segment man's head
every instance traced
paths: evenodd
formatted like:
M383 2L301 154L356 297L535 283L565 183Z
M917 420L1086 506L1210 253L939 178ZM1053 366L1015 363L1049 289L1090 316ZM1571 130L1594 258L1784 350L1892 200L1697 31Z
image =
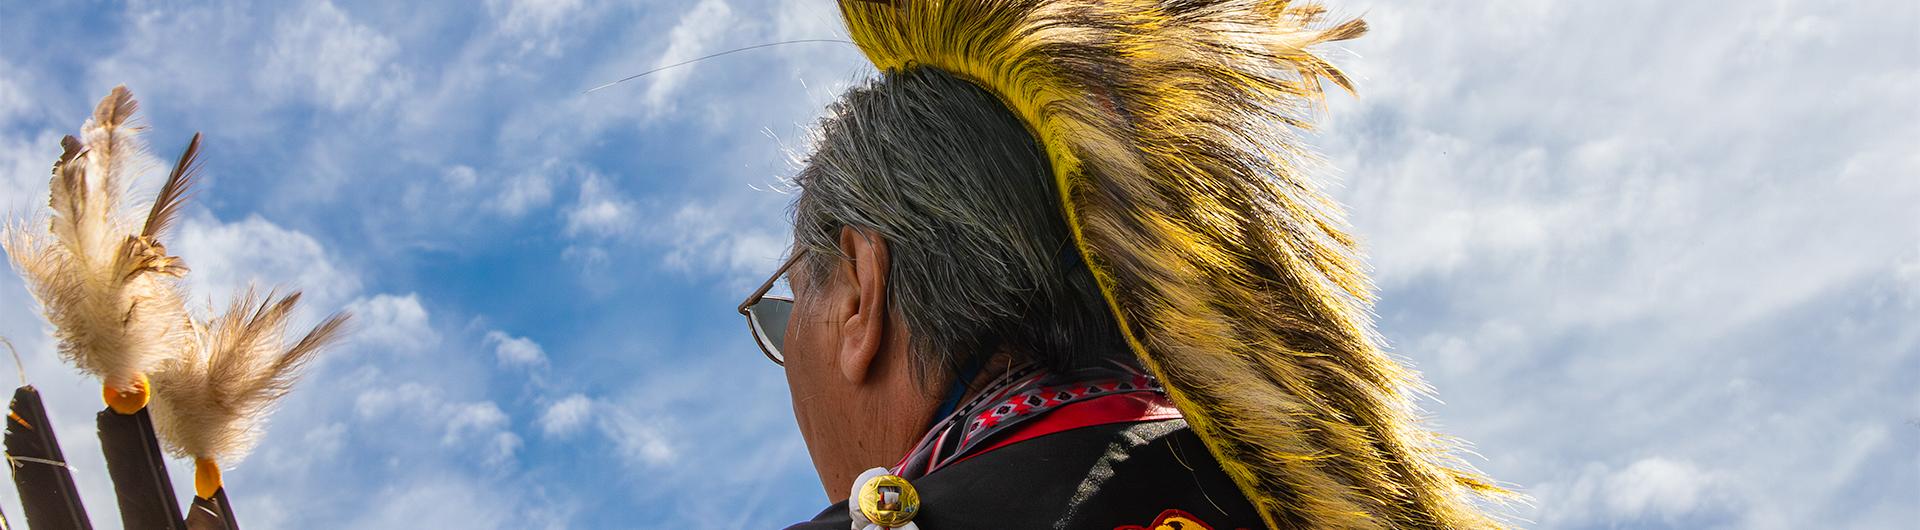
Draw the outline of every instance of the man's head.
M838 498L861 469L894 463L920 435L955 375L998 354L1063 370L1105 358L1130 356L1098 287L1070 239L1046 156L1020 121L993 95L964 80L929 68L887 74L842 96L821 124L816 146L796 180L801 192L794 205L795 249L801 256L789 274L796 300L783 348L796 415L829 497Z

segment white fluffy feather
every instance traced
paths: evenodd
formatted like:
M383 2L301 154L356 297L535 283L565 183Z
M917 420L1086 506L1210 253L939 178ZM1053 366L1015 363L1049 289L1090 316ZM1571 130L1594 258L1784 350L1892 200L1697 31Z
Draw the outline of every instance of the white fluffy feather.
M152 375L154 398L151 407L158 434L173 455L214 460L228 466L243 458L256 442L275 403L290 390L302 367L327 345L339 337L348 316L335 313L290 346L284 335L300 294L296 292L277 299L271 292L262 300L251 287L233 300L226 313L204 327L196 327L196 346L168 362Z
M339 335L347 316L335 314L290 346L284 335L299 293L261 299L250 289L235 299L225 314L203 324L185 310L180 279L188 269L158 241L183 205L194 174L200 137L196 134L142 219L124 208L123 200L144 148L130 119L139 105L125 87L116 87L98 106L78 137L64 137L62 154L53 167L45 232L9 222L1 242L56 330L61 357L115 389L128 390L141 373L150 376L151 410L160 438L174 455L232 463L252 448L275 402L288 392L302 366Z
M158 239L174 214L189 182L198 138L182 158L144 222L124 209L123 199L144 148L131 121L138 105L126 87L116 87L98 106L83 128L82 139L66 137L50 183L50 216L45 233L9 222L3 245L56 331L61 356L78 368L101 379L106 386L128 390L135 378L181 349L189 335L177 278L187 271L178 258L168 255Z

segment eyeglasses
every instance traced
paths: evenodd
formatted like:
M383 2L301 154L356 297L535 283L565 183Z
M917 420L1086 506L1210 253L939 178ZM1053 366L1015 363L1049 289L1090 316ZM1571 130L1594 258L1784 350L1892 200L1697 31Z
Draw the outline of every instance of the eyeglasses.
M781 276L798 261L802 253L796 251L770 278L739 305L738 312L746 317L753 337L766 356L777 365L785 365L782 349L785 334L795 301L788 297L767 294Z

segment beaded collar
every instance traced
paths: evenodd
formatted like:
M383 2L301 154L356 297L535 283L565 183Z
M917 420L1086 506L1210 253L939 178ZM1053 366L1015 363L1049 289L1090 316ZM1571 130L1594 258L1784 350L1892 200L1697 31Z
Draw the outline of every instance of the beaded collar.
M1165 392L1156 379L1134 364L1115 360L1093 366L1057 374L1030 363L1015 366L989 384L974 398L934 425L899 464L893 467L894 474L911 480L921 477L992 447L988 444L996 437L1062 406L1108 396L1137 393L1150 393L1155 402L1165 402Z

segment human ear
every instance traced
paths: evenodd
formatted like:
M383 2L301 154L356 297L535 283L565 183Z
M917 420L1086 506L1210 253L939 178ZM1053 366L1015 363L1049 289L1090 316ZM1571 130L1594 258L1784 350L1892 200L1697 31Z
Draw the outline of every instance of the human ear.
M843 265L847 280L848 295L852 298L849 308L850 314L841 322L840 367L848 382L858 384L866 381L881 350L885 338L887 315L888 248L884 239L872 232L843 227L840 234L839 245L852 261Z

